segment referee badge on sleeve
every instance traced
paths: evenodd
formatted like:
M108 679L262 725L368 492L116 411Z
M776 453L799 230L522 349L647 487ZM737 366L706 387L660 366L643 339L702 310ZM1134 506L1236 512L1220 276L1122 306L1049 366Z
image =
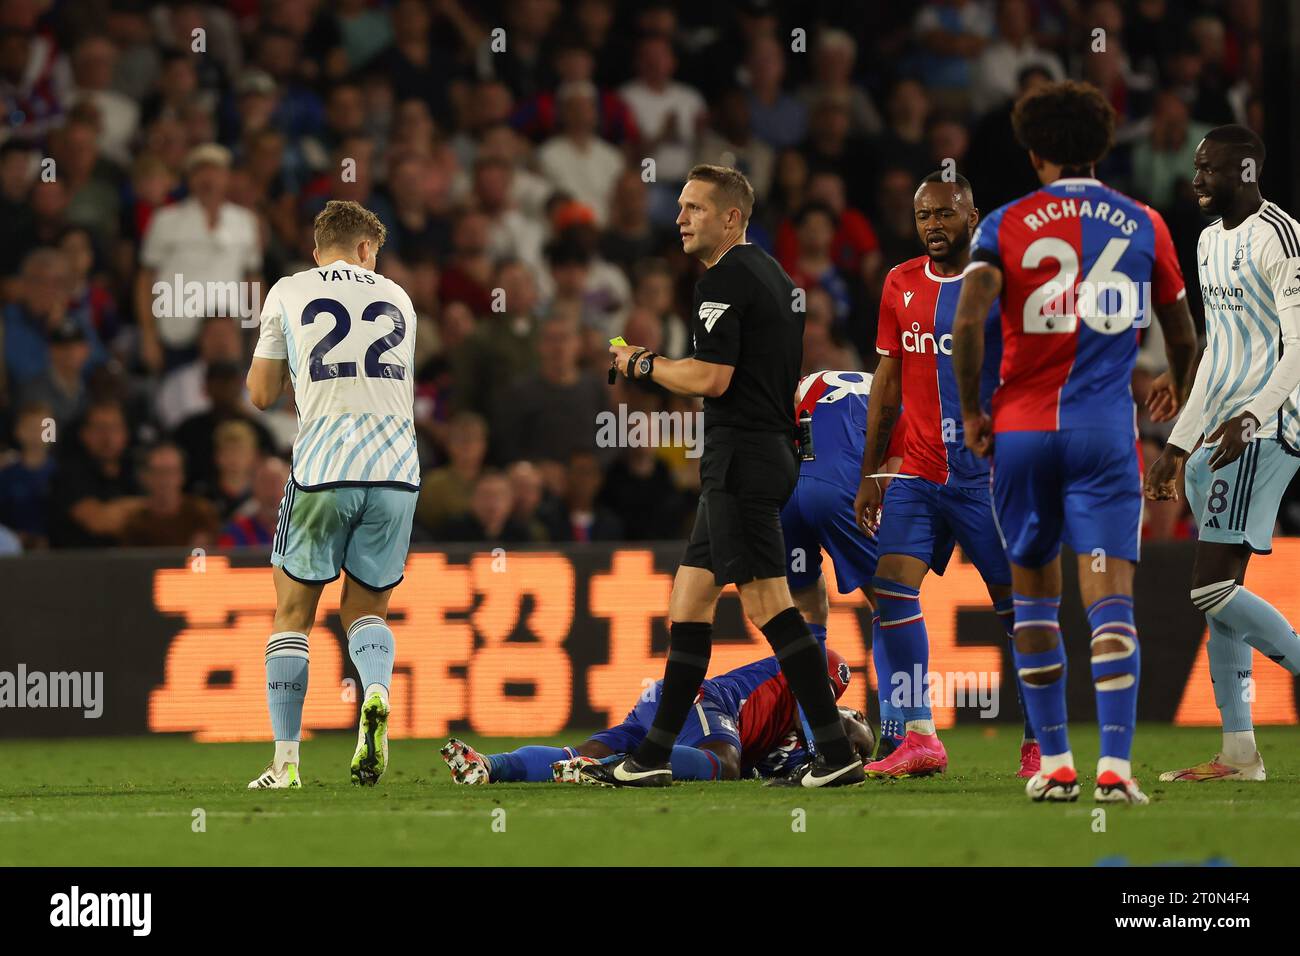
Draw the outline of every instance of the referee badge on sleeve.
M729 307L729 303L723 303L708 301L701 303L698 316L703 323L707 332L711 332L713 327L716 322Z

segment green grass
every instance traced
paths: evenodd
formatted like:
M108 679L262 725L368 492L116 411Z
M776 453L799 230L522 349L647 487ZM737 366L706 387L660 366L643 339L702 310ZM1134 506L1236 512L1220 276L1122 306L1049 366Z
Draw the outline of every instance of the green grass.
M1019 737L1012 728L951 730L944 734L952 767L945 777L813 792L766 789L756 782L678 784L670 790L614 791L547 784L455 787L430 741L394 741L390 772L376 789L359 790L347 780L353 735L324 735L303 744L305 786L301 791L247 792L244 785L266 765L269 744L202 745L176 737L0 742L5 779L0 786L0 865L300 865L379 864L444 865L588 864L609 865L913 865L1092 865L1105 858L1124 857L1131 863L1198 862L1216 856L1244 865L1300 864L1300 845L1293 839L1300 813L1300 727L1261 729L1271 779L1261 784L1162 785L1155 781L1159 771L1205 759L1217 749L1217 730L1142 726L1137 774L1154 801L1144 808L1107 807L1104 832L1094 832L1091 774L1097 737L1079 726L1072 742L1087 785L1077 805L1033 805L1013 775ZM525 741L472 740L487 752ZM794 809L806 810L806 832L793 832ZM206 811L206 833L191 829L195 809ZM493 832L494 810L504 810L505 832Z

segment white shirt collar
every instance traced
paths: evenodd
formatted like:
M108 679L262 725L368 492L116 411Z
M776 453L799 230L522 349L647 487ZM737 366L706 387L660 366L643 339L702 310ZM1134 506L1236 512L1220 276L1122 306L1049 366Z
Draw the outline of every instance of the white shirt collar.
M964 271L954 276L941 276L934 273L931 268L931 262L928 256L924 266L925 275L931 280L942 283L960 281L964 275Z

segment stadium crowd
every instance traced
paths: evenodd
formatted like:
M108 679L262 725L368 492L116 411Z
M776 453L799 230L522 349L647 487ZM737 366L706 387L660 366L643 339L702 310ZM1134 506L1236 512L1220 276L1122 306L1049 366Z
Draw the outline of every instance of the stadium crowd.
M1038 185L1009 124L1014 97L1051 78L1080 77L1102 88L1120 117L1117 145L1098 175L1163 212L1179 251L1194 316L1201 319L1194 246L1204 222L1190 193L1192 150L1211 125L1244 122L1265 136L1259 0L933 0L915 3L550 0L230 0L226 3L71 0L7 0L0 15L0 93L7 122L0 136L0 554L54 546L268 546L297 421L290 399L265 413L251 407L243 384L259 314L257 291L312 264L312 219L329 198L355 199L376 212L388 229L378 268L408 290L419 313L416 407L423 479L416 519L416 541L574 541L684 538L693 509L699 461L687 447L601 447L599 414L618 409L692 416L697 406L650 386L606 383L606 340L615 334L673 357L690 352L687 316L697 265L682 254L674 225L678 189L695 162L734 164L752 180L758 201L749 232L807 292L804 370L872 368L879 290L890 267L920 253L911 201L918 180L950 159L973 183L977 205L987 212ZM1184 503L1148 503L1147 540L1194 536ZM1133 386L1140 403L1164 360L1157 329L1148 330ZM1139 418L1147 456L1158 452L1165 429ZM1300 499L1282 508L1284 531L1300 531Z

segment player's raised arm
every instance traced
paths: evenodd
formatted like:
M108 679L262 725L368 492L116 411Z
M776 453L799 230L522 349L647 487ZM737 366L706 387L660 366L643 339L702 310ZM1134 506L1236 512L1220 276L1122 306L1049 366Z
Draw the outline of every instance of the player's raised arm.
M992 449L992 421L980 406L980 382L984 353L985 321L1002 288L1002 271L998 265L987 261L974 261L968 267L957 304L953 327L953 365L962 411L966 446L983 457Z

